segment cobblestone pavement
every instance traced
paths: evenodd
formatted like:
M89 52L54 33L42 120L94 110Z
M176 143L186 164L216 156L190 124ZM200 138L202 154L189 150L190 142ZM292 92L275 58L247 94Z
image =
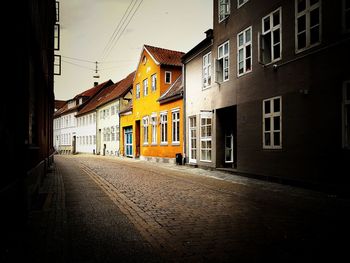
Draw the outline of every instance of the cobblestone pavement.
M349 236L350 219L349 215L350 201L313 191L235 176L225 176L221 173L188 168L183 166L167 165L127 159L84 155L75 156L56 156L56 161L60 166L69 167L63 178L66 190L67 216L71 229L72 254L77 261L93 259L97 253L97 259L116 250L126 251L123 255L129 255L131 245L135 262L142 261L207 262L316 262L321 259L336 262L346 255ZM125 238L123 242L118 242L118 233ZM90 240L86 245L80 245L82 240ZM102 189L106 193L102 195L98 189ZM116 228L122 224L126 229ZM124 242L130 236L131 242Z

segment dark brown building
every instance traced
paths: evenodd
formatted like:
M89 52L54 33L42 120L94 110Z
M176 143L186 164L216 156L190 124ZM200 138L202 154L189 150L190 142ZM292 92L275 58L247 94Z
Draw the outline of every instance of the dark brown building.
M1 209L0 236L1 242L0 261L5 262L9 259L14 260L19 254L17 250L21 244L27 218L27 212L36 197L41 180L52 162L53 147L52 142L52 118L54 109L53 69L54 47L55 1L51 0L41 1L12 1L6 4L6 10L12 11L3 25L3 52L2 61L4 66L1 96L1 130L2 148L0 184L0 205Z
M185 55L186 114L189 134L191 127L195 138L197 156L191 159L198 165L219 168L230 168L242 173L289 182L330 187L350 182L349 178L350 106L350 69L349 65L350 53L350 4L348 0L337 1L315 0L268 0L264 1L244 0L215 0L213 16L213 40L205 45L200 45ZM190 135L187 139L187 155L191 155ZM195 84L194 72L201 72L199 83ZM203 133L209 126L212 131Z

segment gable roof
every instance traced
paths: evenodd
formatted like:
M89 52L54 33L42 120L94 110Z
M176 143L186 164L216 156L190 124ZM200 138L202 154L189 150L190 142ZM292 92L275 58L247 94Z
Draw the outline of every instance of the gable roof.
M150 55L155 61L157 64L171 66L182 66L182 63L181 58L185 53L183 52L166 49L152 46L148 45L144 45L144 48Z
M55 109L57 109L57 110L61 108L65 105L66 101L60 100L55 100L54 104L55 102Z
M160 104L167 103L167 102L179 99L183 97L183 88L182 75L180 75L168 89L162 94L158 100L159 103L160 101Z
M95 109L116 99L120 97L125 95L132 87L135 71L131 73L127 76L127 77L116 83L108 87L102 91L96 96L79 111L77 115L78 116L88 113L95 110Z
M54 117L59 117L60 115L67 114L71 112L77 111L86 105L91 99L93 97L105 88L113 84L112 80L108 80L89 89L77 95L72 99L67 101L66 102L64 106L54 113ZM75 104L77 105L71 108L68 108L68 102L74 100L76 100L81 97L84 97L88 99L81 104Z

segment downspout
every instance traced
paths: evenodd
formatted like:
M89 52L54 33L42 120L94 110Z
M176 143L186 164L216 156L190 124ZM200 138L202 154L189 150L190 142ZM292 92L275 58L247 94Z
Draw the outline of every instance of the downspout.
M187 155L186 148L187 150L186 143L186 105L186 75L185 77L186 71L186 66L184 63L182 68L183 86L183 149L184 157L183 155L184 162L182 163L186 164L187 162Z

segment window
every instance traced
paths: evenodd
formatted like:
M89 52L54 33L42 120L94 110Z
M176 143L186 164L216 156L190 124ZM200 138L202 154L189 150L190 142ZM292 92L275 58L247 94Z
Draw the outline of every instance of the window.
M346 148L350 148L350 81L346 81L344 84L343 91L343 147Z
M143 82L143 96L147 96L148 94L148 79L144 79Z
M110 141L111 137L111 135L110 128L107 128L107 139L105 140Z
M115 141L115 129L112 125L111 130L111 141Z
M321 13L320 8L321 10L321 3L320 5L321 0L296 0L295 3L296 17L295 15L296 33L296 51L302 51L309 48L314 46L320 43L321 35L321 28L320 19Z
M225 163L233 163L233 135L231 134L225 134Z
M209 161L210 163L212 156L211 157L212 149L212 113L210 112L202 112L201 115L201 121L200 125L201 131L200 133L201 151L200 157L201 161Z
M230 12L230 0L220 0L218 1L219 7L218 6L219 13L219 23L226 19L229 16Z
M249 27L243 31L238 34L237 39L237 47L238 45L237 55L238 59L237 60L238 76L244 75L252 70L252 27Z
M148 116L147 116L143 118L143 143L144 145L148 145L148 129L149 121Z
M94 113L93 116L93 123L96 123L96 113Z
M237 0L237 8L239 8L249 1L250 0Z
M282 97L276 97L275 98L267 99L263 101L263 148L268 149L281 149L282 147Z
M115 106L112 106L111 109L111 115L115 115Z
M157 84L157 75L155 74L154 73L151 77L151 83L152 81L151 86L152 84L151 89L153 91L155 91L157 87L156 88Z
M189 161L192 163L196 163L197 155L197 122L196 124L197 119L196 116L192 116L194 117L189 117Z
M210 87L211 83L211 52L210 52L203 56L203 89Z
M262 64L267 64L281 59L281 38L282 40L281 31L281 7L262 19L262 32L260 40L260 60Z
M157 116L156 114L152 114L151 119L151 141L152 145L156 145L157 143Z
M216 81L219 82L227 81L229 78L229 41L226 42L218 47L218 58L216 62Z
M175 142L176 144L180 143L180 114L179 110L174 110L172 113L172 141L173 145Z
M89 142L91 146L92 143L92 136L90 135L89 138Z
M93 144L96 144L96 135L93 135Z
M172 80L172 73L168 71L166 71L165 74L165 82L166 84L170 84Z
M343 26L344 32L350 32L350 0L343 0Z
M168 139L167 138L167 132L168 128L167 121L167 112L165 112L160 114L161 124L161 144L167 144Z
M140 84L138 84L140 83L136 84L136 99L140 98Z
M107 135L106 128L104 128L103 131L103 141L106 141L107 139Z
M119 128L120 130L119 125L117 125L116 128L115 132L116 130L116 141L119 141L120 139L120 133Z

